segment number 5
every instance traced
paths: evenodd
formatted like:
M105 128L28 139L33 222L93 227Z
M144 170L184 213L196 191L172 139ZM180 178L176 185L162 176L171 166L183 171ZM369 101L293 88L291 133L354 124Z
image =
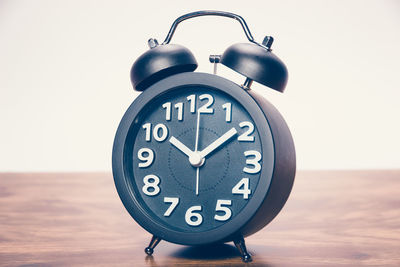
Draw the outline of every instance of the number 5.
M231 210L227 207L222 206L224 205L231 206L231 200L217 200L216 209L216 211L220 211L226 213L223 215L217 215L217 213L214 217L214 219L220 221L224 221L228 220L231 216L232 214Z

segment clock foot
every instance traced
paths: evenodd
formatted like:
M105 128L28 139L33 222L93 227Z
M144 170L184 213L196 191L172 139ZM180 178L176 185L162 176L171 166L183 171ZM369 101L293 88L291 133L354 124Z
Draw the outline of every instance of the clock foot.
M152 255L154 251L154 249L158 244L161 240L161 238L154 236L153 236L148 246L148 247L144 248L146 249L144 250L147 255Z
M242 261L245 262L251 262L252 260L251 256L247 251L244 239L245 238L241 237L235 240L234 239L234 243L236 247L239 251L241 255Z

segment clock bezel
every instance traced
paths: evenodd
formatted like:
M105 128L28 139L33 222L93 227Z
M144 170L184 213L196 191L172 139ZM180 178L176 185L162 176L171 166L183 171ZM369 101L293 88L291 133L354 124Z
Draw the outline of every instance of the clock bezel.
M236 84L224 78L218 76L205 73L190 73L192 72L173 75L156 83L145 90L130 106L124 115L118 128L114 143L113 152L113 172L115 184L119 195L126 209L139 225L154 235L170 242L187 245L200 245L210 243L233 240L237 234L241 232L257 213L268 195L272 178L274 173L275 164L275 158L266 160L263 160L259 181L256 189L243 210L228 222L217 228L201 232L186 232L173 230L166 227L155 218L150 216L140 204L131 190L129 184L127 174L125 159L125 150L129 132L135 120L143 108L156 97L183 86L204 86L213 88L229 95L241 104L246 110L252 118L259 133L261 143L262 153L269 149L274 149L274 138L268 121L263 111L255 100L242 88ZM269 133L267 137L264 133ZM269 169L266 164L270 165Z

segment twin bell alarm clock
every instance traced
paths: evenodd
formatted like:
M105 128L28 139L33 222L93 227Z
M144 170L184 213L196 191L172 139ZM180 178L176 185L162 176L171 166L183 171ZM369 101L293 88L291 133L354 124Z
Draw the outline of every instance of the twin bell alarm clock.
M271 222L284 206L292 188L295 175L295 150L290 131L279 111L263 97L250 89L253 81L280 92L284 91L288 77L287 66L270 50L274 39L268 35L261 44L256 42L243 18L235 14L218 11L200 11L184 15L176 19L163 43L159 44L156 39L149 39L150 48L134 62L130 74L134 89L142 92L128 108L119 125L114 142L112 158L113 174L116 188L124 206L135 221L153 236L145 251L150 256L161 239L178 244L195 246L233 241L245 262L252 260L246 248L244 238L258 231ZM240 85L215 74L195 72L198 65L194 56L185 46L170 43L179 22L199 16L219 16L231 18L240 23L249 42L233 44L221 55L211 55L210 60L216 67L220 63L244 76L244 83Z

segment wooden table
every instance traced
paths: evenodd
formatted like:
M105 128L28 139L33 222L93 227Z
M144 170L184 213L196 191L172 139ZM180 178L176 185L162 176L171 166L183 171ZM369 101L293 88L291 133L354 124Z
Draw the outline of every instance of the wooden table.
M328 171L298 172L292 194L284 209L272 223L257 233L246 239L248 248L253 256L253 262L248 264L242 263L236 250L231 244L202 249L177 245L162 241L156 249L153 257L146 257L143 251L150 238L149 234L139 227L125 210L116 192L111 173L52 173L0 174L0 266L245 266L345 266L400 266L400 170L395 171Z

